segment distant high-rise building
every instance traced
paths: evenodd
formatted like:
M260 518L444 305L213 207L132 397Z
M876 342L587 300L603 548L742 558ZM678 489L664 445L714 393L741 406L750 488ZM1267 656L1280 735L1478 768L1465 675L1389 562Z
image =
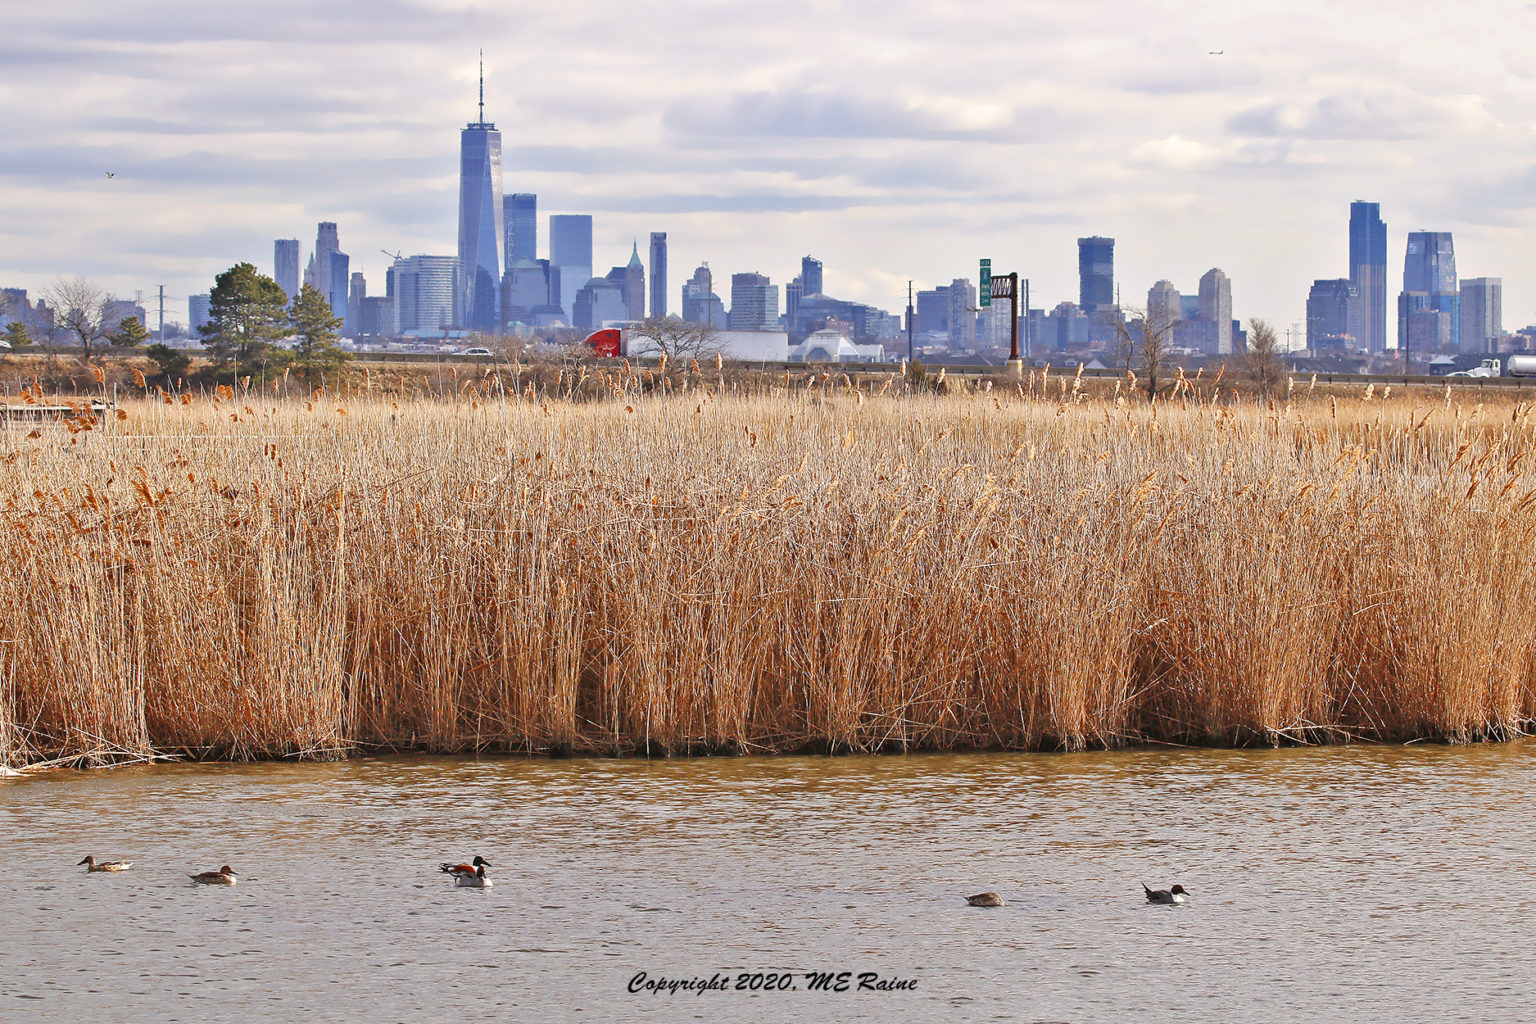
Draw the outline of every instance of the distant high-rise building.
M1093 331L1093 322L1075 303L1063 302L1054 307L1050 313L1043 318L1043 336L1046 347L1060 351L1080 350L1090 344Z
M823 263L808 255L802 258L802 267L800 276L802 285L802 295L824 295Z
M625 266L612 268L606 278L618 288L624 305L624 315L619 317L609 317L606 319L624 319L635 321L644 320L645 300L645 276L644 267L638 255L637 241L633 246L631 258Z
M667 313L666 285L667 281L667 234L663 232L650 232L650 316L655 317L665 317Z
M1356 201L1350 205L1349 238L1349 259L1350 281L1357 293L1356 322L1349 333L1353 334L1362 348L1374 354L1380 354L1386 350L1387 282L1387 245L1386 226L1380 216L1379 203Z
M947 333L949 319L949 285L944 285L934 289L918 291L916 297L916 332L920 334Z
M1459 322L1460 351L1465 352L1495 352L1502 334L1502 279L1495 276L1460 280Z
M279 239L274 241L274 280L282 287L290 302L298 293L300 286L299 278L300 268L300 242L296 239Z
M330 291L326 296L334 316L345 319L348 310L350 277L349 270L349 256L341 252L329 252L327 256L329 271L328 275Z
M503 308L508 324L534 325L536 321L535 310L550 305L550 268L548 260L518 260L509 266L505 279L503 298Z
M484 84L482 63L477 121L468 124L461 132L461 169L459 207L458 255L460 263L461 310L464 326L472 330L498 331L502 328L499 310L502 259L505 237L501 136L495 125L484 120Z
M343 333L349 337L359 333L363 304L367 296L366 279L362 272L355 272L350 275L348 300L343 313L333 311L333 315L341 315L344 320Z
M365 296L361 299L355 318L356 322L352 336L366 336L375 337L390 336L398 333L395 319L394 300L386 296Z
M1403 277L1403 293L1427 293L1429 309L1448 315L1450 337L1438 351L1457 351L1459 330L1459 293L1452 236L1449 232L1414 231L1408 234Z
M414 255L395 262L387 275L387 297L393 299L399 333L443 330L461 324L459 304L463 293L459 281L460 260L455 256Z
M1010 322L1012 314L1012 303L1005 301L993 302L980 316L983 331L981 340L985 349L998 353L1006 353L1010 348L1012 340L1012 326Z
M211 296L209 292L189 296L188 303L189 328L195 333L210 322L210 316Z
M336 222L319 222L317 232L316 243L304 275L303 283L312 286L329 301L333 301L332 261L331 256L339 251L339 236ZM345 291L345 278L341 287Z
M692 277L682 288L682 318L687 322L703 324L724 330L729 324L722 300L712 290L712 273L706 264L697 268Z
M802 278L798 275L785 285L785 320L791 335L796 334L800 306L803 295L803 287Z
M1214 353L1226 355L1233 352L1232 302L1230 281L1225 273L1218 268L1213 268L1199 279L1199 319L1214 324Z
M537 198L535 194L515 193L504 198L504 225L506 233L505 266L509 268L521 259L532 262L537 260Z
M1113 254L1115 239L1099 236L1078 238L1080 290L1079 305L1084 312L1093 312L1115 306Z
M0 288L0 327L4 327L13 321L17 321L27 327L32 311L26 288Z
M779 314L778 291L767 276L755 272L732 274L730 325L731 330L766 331L778 329Z
M573 304L572 325L582 330L596 330L609 323L623 322L629 318L624 294L619 284L610 278L592 278L578 291Z
M1165 279L1155 283L1148 292L1146 313L1149 323L1160 329L1164 329L1184 318L1179 290L1169 281Z
M550 264L560 271L559 294L558 302L569 316L573 311L575 295L592 277L593 255L593 221L591 215L552 215L549 219Z
M1325 340L1335 340L1350 337L1357 347L1362 346L1362 339L1353 337L1352 332L1360 321L1358 291L1349 278L1315 280L1310 289L1306 305L1306 348L1315 352L1324 347Z
M1430 294L1422 291L1404 291L1398 297L1398 347L1405 351L1409 358L1424 358L1436 353L1447 353L1452 350L1451 313L1433 308Z
M947 333L949 348L956 350L970 350L975 348L977 295L975 287L967 278L954 279L948 287Z
M103 324L113 329L125 318L137 319L141 326L147 326L147 313L143 306L133 300L117 299L110 299L103 305L102 320Z

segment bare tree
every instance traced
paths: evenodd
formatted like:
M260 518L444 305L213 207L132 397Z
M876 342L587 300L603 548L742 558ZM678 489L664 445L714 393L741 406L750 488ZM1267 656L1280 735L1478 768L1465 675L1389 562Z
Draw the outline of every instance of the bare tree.
M1265 320L1254 318L1249 320L1249 335L1247 348L1239 357L1240 365L1261 397L1267 397L1284 382L1286 375L1284 364L1280 356L1277 333Z
M709 325L689 322L675 316L648 318L628 328L630 354L642 357L664 355L671 360L712 357L723 351L723 343L714 329Z
M93 345L106 337L110 325L107 321L114 298L111 294L83 277L77 276L69 279L61 278L40 293L50 309L54 325L60 333L71 335L78 340L87 361L91 358Z
M1138 375L1140 384L1145 390L1149 401L1155 401L1163 380L1167 377L1175 330L1182 320L1168 310L1142 310L1126 307L1131 316L1129 320L1114 319L1123 364Z

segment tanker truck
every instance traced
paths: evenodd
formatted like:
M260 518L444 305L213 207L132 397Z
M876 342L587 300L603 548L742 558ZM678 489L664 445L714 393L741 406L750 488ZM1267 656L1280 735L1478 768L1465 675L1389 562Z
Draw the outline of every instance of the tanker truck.
M1517 354L1508 356L1505 368L1508 375L1516 377L1527 377L1536 376L1536 355L1530 354Z

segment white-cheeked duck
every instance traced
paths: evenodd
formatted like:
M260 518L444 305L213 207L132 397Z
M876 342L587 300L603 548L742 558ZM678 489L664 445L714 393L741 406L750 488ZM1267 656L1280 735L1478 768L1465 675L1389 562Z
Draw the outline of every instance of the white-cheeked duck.
M448 862L443 862L440 866L440 870L455 877L474 876L482 866L493 866L491 862L477 855L472 862L455 864Z
M456 885L462 887L489 888L494 885L486 873L486 864L482 861L471 874L458 874L454 876Z

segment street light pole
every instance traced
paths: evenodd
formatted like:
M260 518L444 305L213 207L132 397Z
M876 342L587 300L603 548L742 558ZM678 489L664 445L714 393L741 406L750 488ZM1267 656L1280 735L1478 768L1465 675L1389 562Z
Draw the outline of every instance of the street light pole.
M909 278L908 287L907 320L908 350L908 363L912 361L914 354L913 336L914 328L914 313L912 295L912 282Z

